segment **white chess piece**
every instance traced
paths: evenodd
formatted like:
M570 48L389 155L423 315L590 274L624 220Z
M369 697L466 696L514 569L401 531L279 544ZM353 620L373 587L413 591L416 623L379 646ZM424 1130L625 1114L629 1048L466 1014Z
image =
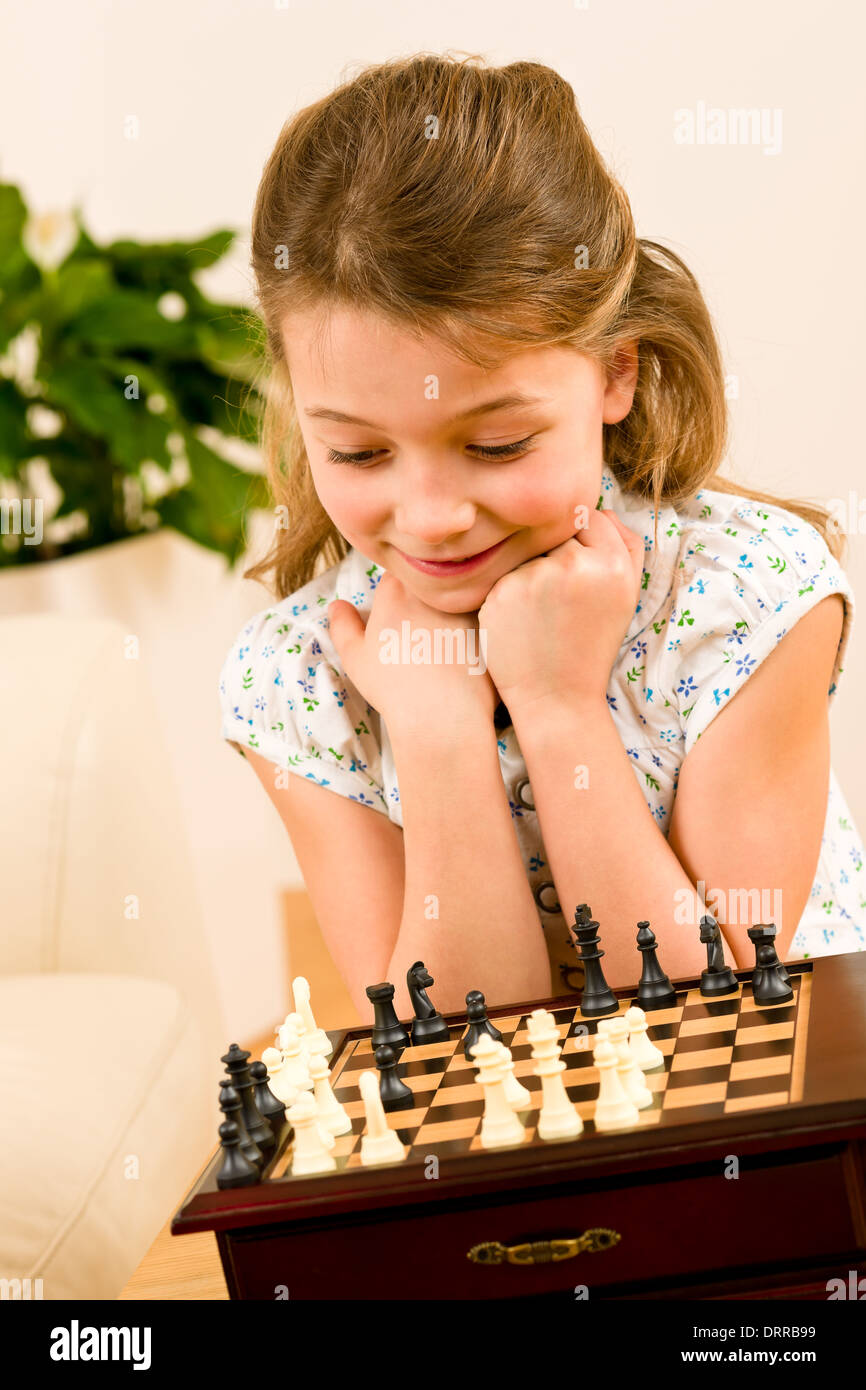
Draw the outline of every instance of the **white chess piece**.
M287 1083L294 1085L300 1089L313 1089L306 1054L302 1051L300 1039L294 1026L287 1022L277 1030L283 1061L282 1079Z
M498 1040L496 1044L499 1049L502 1057L503 1075L505 1096L512 1110L517 1112L526 1110L531 1107L531 1092L519 1082L514 1074L515 1065L511 1051L504 1043Z
M483 1087L484 1099L484 1112L480 1134L481 1145L486 1149L520 1143L525 1135L524 1125L511 1108L505 1093L505 1069L498 1043L487 1034L483 1034L478 1042L470 1049L472 1061L479 1069L474 1081Z
M308 980L302 976L297 976L292 983L292 991L296 1012L303 1018L311 1052L327 1057L333 1053L333 1045L324 1030L317 1026L310 1004L310 988Z
M647 1033L647 1020L645 1011L637 1006L632 1006L624 1013L629 1030L629 1049L638 1066L644 1071L650 1070L664 1063L664 1055L650 1040Z
M314 1083L314 1092L320 1124L334 1136L351 1132L352 1122L343 1106L337 1099L330 1082L330 1071L323 1055L315 1054L310 1057L310 1073Z
M309 1092L300 1092L297 1099L287 1112L288 1117L294 1128L293 1152L291 1172L293 1176L334 1171L337 1167L336 1161L322 1140L322 1135L317 1120L315 1100Z
M294 1104L300 1095L313 1085L312 1078L308 1077L308 1087L298 1087L283 1078L283 1056L277 1048L266 1048L261 1057L268 1070L268 1086L271 1091L287 1108ZM322 1143L329 1149L335 1146L334 1134L319 1121L317 1121L322 1132Z
M635 1061L629 1049L628 1036L628 1024L623 1016L610 1020L611 1025L606 1033L607 1038L614 1046L618 1055L618 1074L628 1096L639 1110L647 1108L653 1104L653 1093L646 1085L642 1071Z
M639 1112L624 1090L618 1074L618 1054L613 1044L603 1036L593 1050L594 1063L599 1072L600 1080L599 1094L593 1117L595 1128L600 1131L610 1130L638 1124Z
M302 1055L306 1060L314 1049L311 1046L311 1040L304 1017L299 1012L289 1012L285 1018L283 1027L293 1028L298 1037Z
M561 1057L558 1028L553 1017L546 1009L533 1010L528 1021L528 1030L532 1048L533 1073L542 1078L542 1108L537 1129L538 1136L545 1141L576 1137L584 1131L582 1119L567 1094L562 1076L566 1066Z
M408 1148L402 1144L397 1133L389 1128L381 1099L379 1075L374 1071L367 1070L361 1073L358 1083L364 1105L366 1121L366 1131L362 1137L360 1155L362 1165L373 1165L403 1160L408 1155Z

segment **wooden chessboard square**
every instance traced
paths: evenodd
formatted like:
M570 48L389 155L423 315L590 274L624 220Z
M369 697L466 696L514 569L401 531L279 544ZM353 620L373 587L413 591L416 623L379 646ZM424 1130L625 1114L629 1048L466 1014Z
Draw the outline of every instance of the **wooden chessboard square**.
M738 1025L741 1031L745 1032L750 1029L772 1024L791 1023L795 1021L797 1012L796 1004L792 1002L788 1004L742 1011Z
M767 1055L741 1060L733 1060L730 1069L730 1077L731 1083L753 1077L786 1077L790 1075L792 1062L792 1053L788 1051L772 1055Z
M723 1113L734 1113L739 1111L773 1107L787 1103L789 1092L786 1090L749 1096L733 1097L726 1100Z
M694 1073L696 1070L705 1068L728 1067L731 1061L733 1052L733 1036L727 1045L690 1051L677 1051L671 1062L671 1071L675 1073L682 1072Z
M739 993L734 993L716 998L702 998L697 991L693 991L694 999L683 1008L683 1021L702 1018L713 1019L735 1016L739 1014L741 1001Z
M480 1088L471 1075L465 1075L460 1078L461 1084L440 1088L434 1095L431 1102L431 1107L440 1109L444 1106L451 1106L463 1103L478 1102L480 1093Z
M738 1028L737 1037L737 1044L753 1044L794 1038L795 1022L793 1017L789 1020L776 1023L759 1024L745 1028Z
M682 1021L679 1031L680 1037L694 1037L729 1032L737 1026L738 1015L735 1011L701 1016L695 1015ZM653 1036L653 1042L658 1040Z
M534 1138L534 1126L530 1129L524 1129L522 1139L518 1141L510 1142L506 1145L497 1145L496 1148L513 1148L532 1143ZM480 1116L479 1118L479 1132L473 1137L469 1146L470 1151L483 1150L486 1146L482 1144L480 1133Z
M707 1068L693 1072L677 1073L670 1073L665 1095L665 1106L669 1108L673 1105L678 1106L725 1100L727 1094L728 1078L726 1068Z
M417 1058L414 1054L414 1050L403 1054L398 1064L397 1074L406 1084L413 1085L413 1079L426 1078L432 1086L437 1086L449 1068L449 1060L447 1056L428 1058Z
M469 1140L475 1134L480 1125L482 1117L481 1109L477 1108L474 1114L468 1114L440 1121L429 1121L421 1126L414 1139L414 1147L421 1152L425 1145L438 1144L444 1141Z

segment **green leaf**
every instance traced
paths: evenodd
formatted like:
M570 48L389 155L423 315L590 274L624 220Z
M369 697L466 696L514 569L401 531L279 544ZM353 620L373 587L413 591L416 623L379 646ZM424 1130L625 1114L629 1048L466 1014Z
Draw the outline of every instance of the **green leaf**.
M98 360L82 359L74 362L60 362L42 369L46 403L62 410L80 429L105 441L113 461L130 471L136 471L144 459L151 459L167 468L172 462L166 441L172 425L148 409L143 395L138 399L126 399L126 379L119 373L113 378Z
M242 525L253 478L224 459L190 433L185 436L191 475L190 482L183 488L161 500L159 509L163 521L205 546L223 553L235 560L244 547Z
M117 289L89 305L66 325L68 335L93 348L120 348L129 350L160 349L175 356L194 355L196 351L196 335L194 326L187 319L169 320L159 312L152 296L136 290Z

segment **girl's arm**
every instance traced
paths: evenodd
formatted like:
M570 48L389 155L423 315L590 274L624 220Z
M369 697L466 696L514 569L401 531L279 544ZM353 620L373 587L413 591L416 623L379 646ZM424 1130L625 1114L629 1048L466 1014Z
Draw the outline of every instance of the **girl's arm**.
M677 891L706 882L705 899L737 904L737 921L718 910L730 963L744 969L755 963L747 929L761 920L762 889L781 894L783 917L776 942L783 960L808 899L815 872L826 813L829 771L828 687L843 618L841 598L832 595L802 617L715 719L683 762L668 840L652 818L604 700L509 707L528 770L542 834L561 904L587 901L600 925L605 975L612 986L627 986L640 976L640 959L635 945L636 923L647 918L658 937L661 967L672 977L698 973L707 963L697 924L676 923ZM588 788L575 789L573 770L579 763L589 768Z
M409 1007L404 975L414 961L422 958L435 979L434 1001L442 1012L464 1008L467 991L480 988L490 1005L547 997L551 992L550 962L538 913L521 858L499 762L493 720L474 713L459 721L444 716L441 729L424 724L388 727L399 781L404 824L405 884L401 923L384 975L397 985L397 996Z

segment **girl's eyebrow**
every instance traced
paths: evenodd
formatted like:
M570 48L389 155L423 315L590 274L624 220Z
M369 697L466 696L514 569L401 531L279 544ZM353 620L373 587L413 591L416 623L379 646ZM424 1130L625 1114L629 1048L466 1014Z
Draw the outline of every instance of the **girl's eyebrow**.
M462 420L504 409L519 406L532 405L549 402L551 398L543 396L533 396L520 392L514 392L473 407L448 419L445 424L450 425ZM315 406L305 409L305 414L310 417L328 419L340 423L353 424L372 429L382 429L380 426L337 410L322 406Z

